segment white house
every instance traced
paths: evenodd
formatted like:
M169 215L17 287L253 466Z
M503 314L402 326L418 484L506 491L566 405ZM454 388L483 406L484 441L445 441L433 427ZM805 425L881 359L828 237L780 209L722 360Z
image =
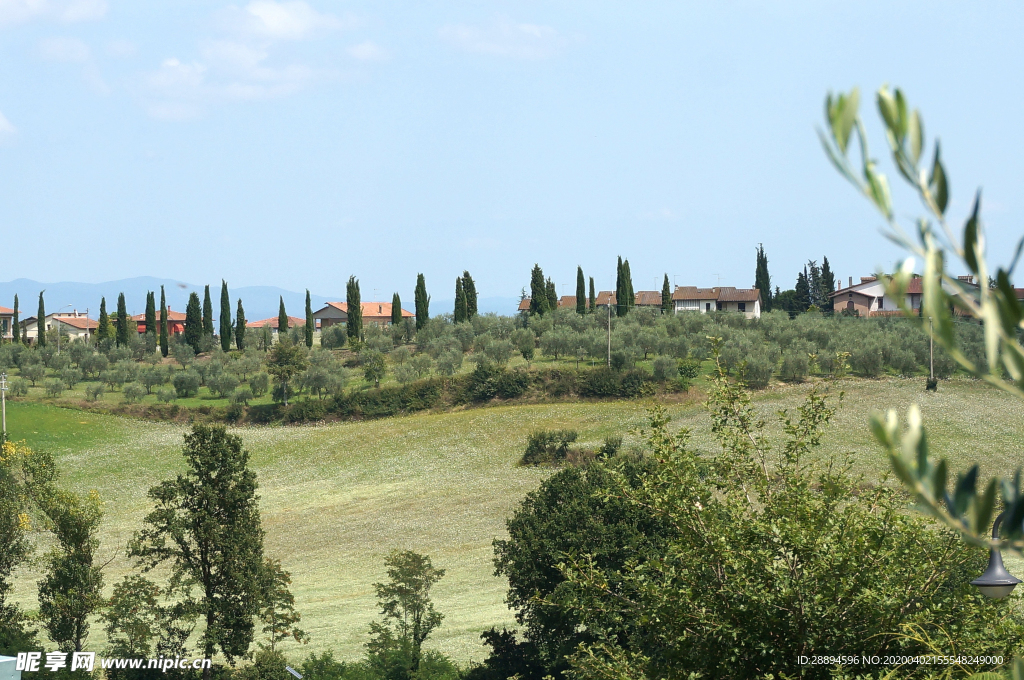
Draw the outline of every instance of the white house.
M730 311L743 313L748 319L761 317L761 297L760 292L757 288L745 289L739 289L732 287L699 288L694 286L677 286L672 296L675 313L692 311L703 313L714 311Z
M55 327L59 327L61 333L67 336L72 340L79 339L87 339L97 331L98 322L75 310L71 312L59 312L46 315L44 322L46 332ZM20 324L24 336L31 340L38 340L38 330L35 316L22 320Z
M875 316L899 313L900 308L898 300L892 298L886 291L887 279L874 276L860 277L859 283L854 284L852 276L848 280L848 286L835 291L832 295L835 312L857 313L861 316ZM922 278L915 276L909 282L904 302L911 309L916 310L920 309L922 294ZM977 288L972 276L959 276L959 281L969 287Z

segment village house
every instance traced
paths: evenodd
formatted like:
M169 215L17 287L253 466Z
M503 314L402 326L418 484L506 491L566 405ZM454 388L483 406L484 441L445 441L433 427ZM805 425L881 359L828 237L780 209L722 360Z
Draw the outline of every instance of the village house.
M0 306L0 338L9 340L12 338L13 320L14 311L15 310Z
M713 311L727 311L743 313L748 319L759 318L761 314L761 297L760 292L757 288L741 289L730 287L699 288L694 286L677 286L672 296L673 304L675 313L694 311L705 313Z
M275 339L278 335L279 323L279 316L275 316L260 320L254 321L250 321L246 323L246 328L257 330L268 326L272 330L272 335ZM305 319L300 317L288 316L288 327L292 328L305 325Z
M55 327L59 327L61 333L67 336L72 340L81 339L88 340L98 327L98 322L75 310L71 312L57 312L46 315L44 322L44 330L48 331ZM30 341L38 339L38 332L36 317L32 316L21 321L22 332Z
M181 312L175 312L168 307L167 315L168 335L172 336L184 333L186 315ZM131 320L137 324L137 331L141 336L147 332L145 320L145 314L139 314L131 317ZM157 309L156 319L158 325L160 321L160 313Z
M346 302L328 302L325 307L314 312L313 316L322 330L334 325L347 323L348 311ZM392 302L362 302L361 306L363 325L373 324L381 326L387 326L391 324L392 310ZM402 318L412 318L416 315L404 309L400 309Z
M899 302L888 294L886 290L887 279L874 276L863 276L856 285L850 276L848 280L848 286L837 290L831 296L833 300L833 308L836 313L856 314L860 316L883 316L901 314ZM912 310L920 310L923 290L921 277L915 276L909 281L904 302ZM973 276L957 276L959 281L969 288L978 289ZM1018 300L1024 299L1024 289L1016 289Z

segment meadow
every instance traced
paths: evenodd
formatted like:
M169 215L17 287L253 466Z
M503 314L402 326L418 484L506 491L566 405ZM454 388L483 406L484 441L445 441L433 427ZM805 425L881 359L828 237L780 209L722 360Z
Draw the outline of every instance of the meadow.
M292 575L296 604L312 641L307 645L287 644L283 651L293 659L332 648L341 660L359 657L367 640L367 626L377 615L372 584L384 579L383 557L392 549L410 549L430 555L435 565L448 571L433 593L437 608L447 616L428 644L458 661L481 660L486 654L478 635L492 626L514 626L514 618L503 602L506 584L493 574L491 541L505 535L504 523L526 493L536 488L554 469L517 466L528 433L538 428L575 428L583 445L598 445L607 435L622 434L626 450L639 443L635 429L644 425L648 400L619 400L473 408L379 420L296 427L238 427L258 475L267 554L282 561ZM25 401L8 403L8 426L12 438L56 452L65 482L78 491L97 490L105 502L99 561L106 562L106 593L130 568L123 549L148 509L147 488L183 469L180 448L184 427L173 423L143 421ZM884 479L889 466L866 428L871 409L905 409L912 402L921 404L935 453L950 457L954 471L974 461L983 462L983 474L1006 473L1023 464L1024 403L972 380L942 381L938 393L925 393L921 379L886 378L879 380L847 379L829 389L844 391L844 402L819 455L852 456L854 469L872 483ZM710 454L716 450L699 388L667 404L675 426L690 428L693 446ZM755 406L769 419L778 410L798 407L811 385L778 385L754 394ZM34 606L38 564L18 572L15 598L30 611ZM87 649L103 649L101 626L94 622ZM1009 569L1024 572L1022 563L1010 559Z

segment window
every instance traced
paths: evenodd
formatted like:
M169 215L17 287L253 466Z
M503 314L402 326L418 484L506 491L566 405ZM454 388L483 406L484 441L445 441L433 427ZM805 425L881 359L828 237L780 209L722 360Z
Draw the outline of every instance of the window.
M745 302L739 302L738 305L738 311L743 312L747 311L746 310L746 306Z
M682 300L677 302L677 309L682 310L699 310L699 300Z
M710 311L711 307L711 304L706 302L705 311Z
M721 302L716 302L716 311L722 311L723 309L723 303Z
M877 308L878 310L882 310L884 306L883 303L884 298L882 297L878 297L877 300Z

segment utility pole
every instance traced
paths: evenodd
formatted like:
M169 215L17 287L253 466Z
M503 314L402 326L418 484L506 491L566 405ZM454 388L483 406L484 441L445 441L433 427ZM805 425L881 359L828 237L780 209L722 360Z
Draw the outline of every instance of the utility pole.
M608 310L607 337L607 365L610 369L611 355L611 296L609 296L607 308Z
M7 379L6 372L0 373L0 411L2 411L2 431L0 431L0 445L6 442L7 438L6 419L6 403Z
M934 381L934 347L933 332L932 317L929 317L929 323L930 359L930 378Z

